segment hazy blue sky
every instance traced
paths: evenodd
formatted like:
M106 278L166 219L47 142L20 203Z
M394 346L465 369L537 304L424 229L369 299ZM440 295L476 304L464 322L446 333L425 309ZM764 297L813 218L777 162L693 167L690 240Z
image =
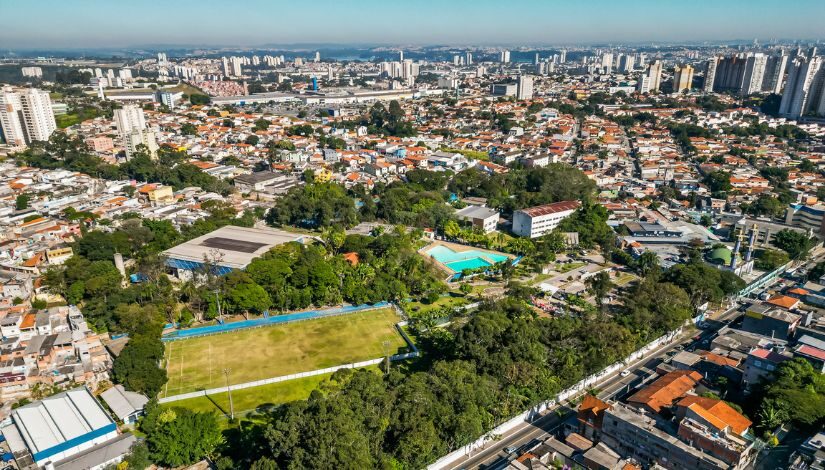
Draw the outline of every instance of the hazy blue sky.
M439 44L530 44L748 39L753 38L825 38L825 0L386 0L236 0L104 0L0 0L0 17L5 18L0 33L0 48L75 47L118 47L155 44L249 45L302 43Z

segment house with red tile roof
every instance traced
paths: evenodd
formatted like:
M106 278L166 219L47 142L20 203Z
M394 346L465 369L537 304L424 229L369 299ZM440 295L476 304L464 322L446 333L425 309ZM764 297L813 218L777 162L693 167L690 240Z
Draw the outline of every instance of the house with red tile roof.
M628 398L627 403L634 407L658 414L663 410L672 407L676 401L687 395L702 380L702 376L698 372L690 370L677 370L668 373L659 378L649 385Z

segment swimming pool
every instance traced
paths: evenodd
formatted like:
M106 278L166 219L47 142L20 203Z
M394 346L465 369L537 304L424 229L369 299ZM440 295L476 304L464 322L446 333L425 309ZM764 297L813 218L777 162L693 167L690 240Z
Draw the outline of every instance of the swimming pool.
M443 264L453 271L459 273L466 269L474 269L491 266L497 263L508 260L508 256L492 252L477 250L470 250L458 252L444 245L438 245L426 251L426 254Z

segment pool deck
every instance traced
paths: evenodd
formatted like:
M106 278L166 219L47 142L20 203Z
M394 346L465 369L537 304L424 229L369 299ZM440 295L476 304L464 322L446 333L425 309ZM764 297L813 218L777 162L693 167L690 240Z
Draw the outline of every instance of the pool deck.
M419 254L429 259L432 259L435 264L450 274L450 279L461 273L452 269L446 264L427 253L432 249L438 246L443 246L455 252L460 253L470 251L474 251L498 255L507 257L511 262L517 259L515 255L505 253L472 246L437 240L429 244L419 250ZM492 265L496 263L493 259L482 256L480 258Z

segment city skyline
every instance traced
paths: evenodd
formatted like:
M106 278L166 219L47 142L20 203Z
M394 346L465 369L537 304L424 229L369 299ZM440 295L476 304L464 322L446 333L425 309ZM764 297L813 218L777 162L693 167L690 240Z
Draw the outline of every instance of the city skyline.
M794 7L766 1L693 2L689 9L646 0L636 0L619 4L602 0L591 1L587 9L555 1L542 2L525 0L504 4L490 1L437 3L431 0L421 0L401 5L374 1L348 2L315 1L310 9L291 4L250 1L227 16L216 14L218 7L213 1L197 2L186 0L165 5L162 11L150 1L119 3L91 1L78 8L78 4L50 1L38 2L36 7L24 2L11 3L0 8L9 17L34 18L38 21L11 21L0 34L0 41L6 49L147 47L152 45L250 47L272 45L318 44L427 45L439 44L452 45L568 44L729 41L761 38L817 40L822 37L821 18L825 17L825 3L808 0L795 2ZM502 15L501 8L511 13Z

